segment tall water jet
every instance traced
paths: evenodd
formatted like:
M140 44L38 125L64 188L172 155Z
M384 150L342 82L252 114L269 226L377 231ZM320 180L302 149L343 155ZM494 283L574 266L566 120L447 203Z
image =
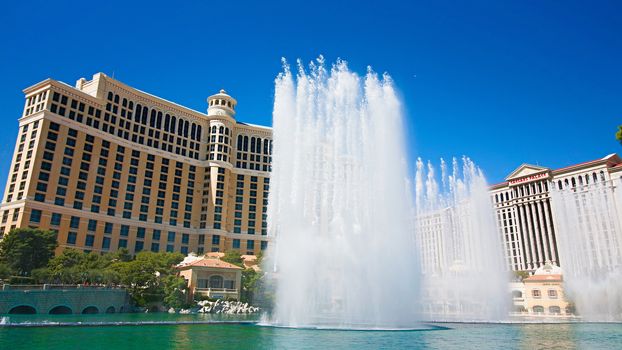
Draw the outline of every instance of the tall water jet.
M351 72L344 61L339 61L328 71L321 57L306 70L299 62L297 74L292 73L287 65L276 80L273 121L274 149L272 184L269 200L268 230L275 242L268 255L277 282L274 311L269 322L277 325L299 327L395 328L416 326L417 317L418 269L407 185L407 168L403 136L401 106L390 78L386 76L379 77L370 70L363 78Z
M448 175L446 163L441 158L441 188L439 188L434 168L430 162L426 166L420 158L417 163L416 184L416 235L421 252L422 280L423 288L421 301L423 316L426 320L455 321L495 321L507 318L509 307L508 275L503 260L500 236L495 225L491 200L488 190L488 186L482 173L469 158L462 158L462 167L454 157L452 164L452 173Z
M553 182L551 186L552 203L555 223L558 228L558 239L560 260L564 275L564 282L567 296L575 303L578 314L586 321L622 321L622 193L620 189L622 179L607 179L605 172L598 174L586 175L585 179L580 176L565 181Z

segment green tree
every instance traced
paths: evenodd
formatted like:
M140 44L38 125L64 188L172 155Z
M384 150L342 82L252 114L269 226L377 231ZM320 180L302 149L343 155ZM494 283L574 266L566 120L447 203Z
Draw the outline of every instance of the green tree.
M16 274L23 276L29 276L34 269L45 267L54 254L55 249L58 245L57 240L57 234L54 232L28 228L18 228L10 231L0 243L0 261L5 263Z
M162 301L164 296L164 292L162 279L175 273L174 266L183 260L184 256L179 253L163 253L141 252L136 255L134 260L126 262L122 261L113 262L109 268L118 275L121 283L125 286L136 305L143 306L151 302Z
M513 276L515 280L517 280L521 281L529 277L529 272L525 271L512 271Z
M8 278L11 274L11 270L7 263L3 263L5 262L0 262L0 280Z
M60 254L51 259L48 264L48 273L39 272L37 276L41 283L51 282L55 283L76 284L81 283L108 284L118 282L118 276L107 268L115 261L120 261L117 257L117 253L111 253L103 255L87 253L77 250L68 248ZM48 280L44 281L40 278L47 278Z
M251 268L247 268L242 271L241 282L242 286L241 293L240 297L241 301L251 303L253 302L253 298L258 286L258 282L262 276L260 272L258 272Z
M618 127L618 131L616 133L616 138L622 145L622 125L621 125L619 126Z
M224 253L224 255L220 260L227 262L240 267L244 268L244 262L239 251L235 250L229 250Z
M185 307L188 305L187 296L187 282L183 277L175 275L169 275L162 278L164 293L164 297L163 301L166 306L176 308L176 309Z

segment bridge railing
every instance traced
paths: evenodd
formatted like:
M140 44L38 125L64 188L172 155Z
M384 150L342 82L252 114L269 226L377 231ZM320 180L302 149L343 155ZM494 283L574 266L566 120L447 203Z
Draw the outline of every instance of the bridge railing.
M21 285L3 284L1 290L61 290L84 289L107 290L116 289L123 289L123 287L117 286L86 285L80 284L50 284L28 285Z

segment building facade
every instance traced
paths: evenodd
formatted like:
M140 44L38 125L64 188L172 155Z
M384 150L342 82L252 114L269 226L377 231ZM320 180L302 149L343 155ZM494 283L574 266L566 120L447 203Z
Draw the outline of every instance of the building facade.
M145 250L157 252L166 251L203 253L236 249L245 254L255 254L268 247L266 211L271 169L272 133L270 128L242 123L234 119L237 101L223 91L207 98L207 113L198 112L133 88L98 72L91 80L79 79L74 87L52 79L47 79L24 90L26 100L0 213L0 236L14 228L33 227L58 231L59 251L67 247L96 252L105 252L125 248L134 253Z
M590 219L602 222L602 230L611 231L610 234L617 234L621 228L622 204L615 200L622 184L622 159L615 153L603 158L555 170L540 166L523 164L506 178L505 182L490 187L498 227L503 238L505 256L509 269L516 271L533 271L549 262L564 268L564 261L560 257L560 239L570 239L568 233L560 229L559 204L552 197L552 191L572 192L573 201L586 201L586 194L591 191L605 192L609 199L606 217L595 216ZM597 234L585 231L582 235Z
M176 267L179 275L183 277L187 281L189 293L188 300L194 300L196 295L209 298L224 299L232 298L238 300L240 299L241 280L242 268L227 262L220 260L222 253L209 253L203 256L198 256L193 254L189 255L180 263Z
M573 317L575 312L574 308L567 300L564 292L563 283L563 272L560 268L550 263L544 265L536 269L532 275L527 277L521 281L512 282L511 284L514 310L512 315L519 316L526 316L553 317L557 316L566 317Z

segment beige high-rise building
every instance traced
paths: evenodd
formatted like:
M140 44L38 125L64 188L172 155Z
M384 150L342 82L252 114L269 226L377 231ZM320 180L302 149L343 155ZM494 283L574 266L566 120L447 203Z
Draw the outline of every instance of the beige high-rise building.
M570 242L577 237L569 237L569 232L560 229L559 215L561 203L555 203L552 197L552 190L564 191L572 194L572 203L579 222L587 223L591 222L600 224L597 229L584 226L577 228L585 239L594 240L597 235L602 234L609 243L601 242L591 245L611 244L617 247L616 233L622 229L622 204L616 199L622 185L622 159L616 154L611 154L602 158L558 169L552 169L537 165L523 164L508 176L505 182L490 186L490 192L495 210L498 227L503 238L505 257L509 269L516 271L533 271L549 262L565 268L565 262L560 258L559 247L559 240L567 240L571 245L579 242ZM590 192L604 193L607 203L601 203L600 207L590 212L581 207L597 206L590 199ZM612 248L609 257L597 257L604 261L617 261L617 254ZM607 250L594 248L589 251Z
M19 132L0 212L0 237L14 228L33 227L58 231L59 251L67 247L96 252L105 252L125 248L134 253L140 251L198 253L236 249L245 254L256 254L268 246L266 210L270 179L272 142L272 128L238 122L234 117L237 101L223 91L209 97L207 113L201 113L136 89L98 72L91 80L79 79L74 87L52 79L47 79L24 90L26 101L23 115L19 120Z

